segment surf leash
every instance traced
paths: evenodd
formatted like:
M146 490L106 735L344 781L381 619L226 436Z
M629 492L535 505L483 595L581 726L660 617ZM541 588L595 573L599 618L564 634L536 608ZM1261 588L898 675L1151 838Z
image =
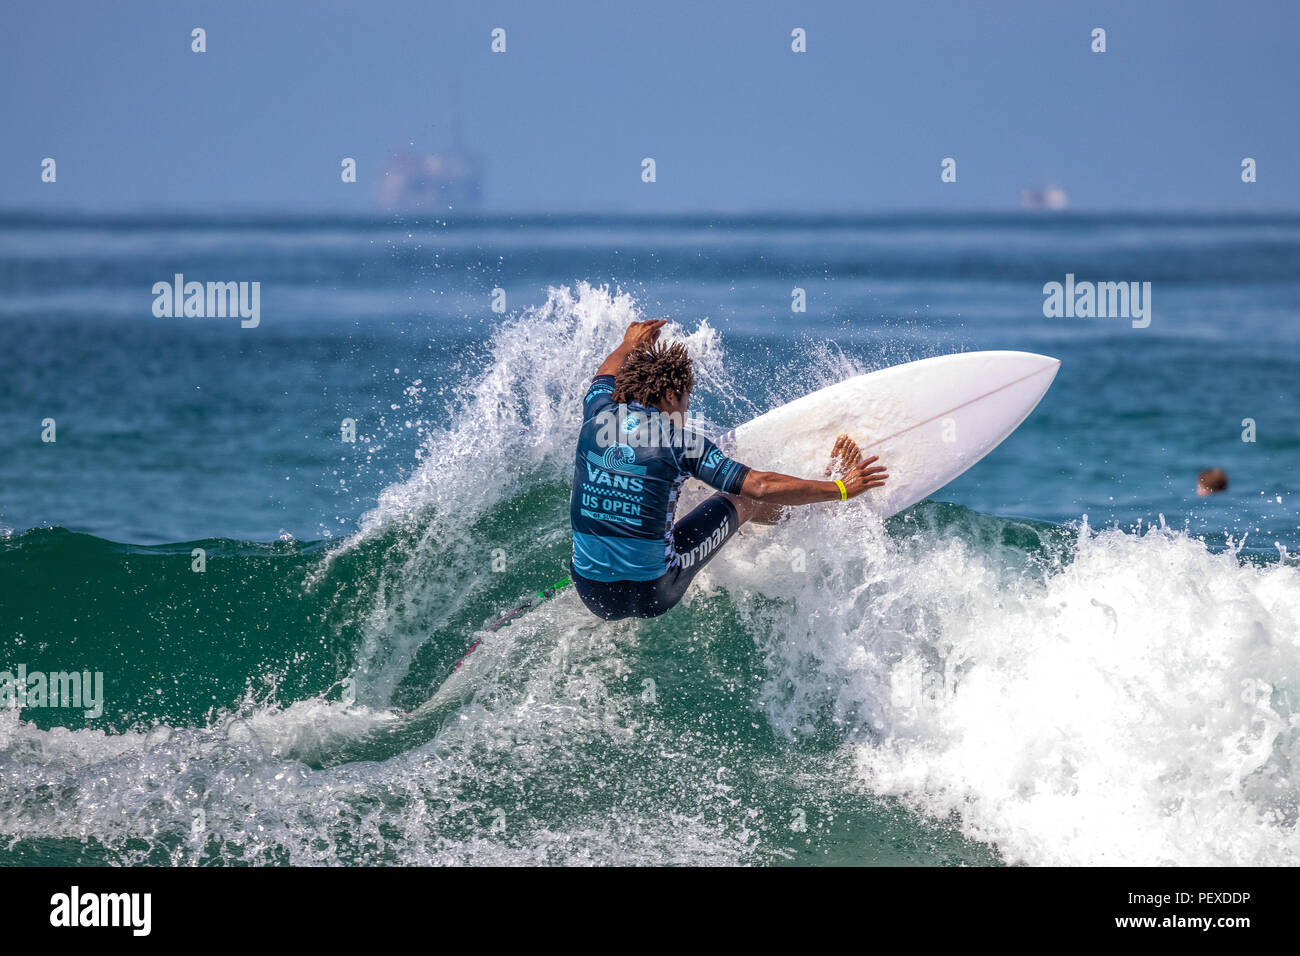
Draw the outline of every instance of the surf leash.
M519 605L485 626L484 630L489 633L495 632L529 611L548 601L573 583L571 578L567 576L547 587L542 589ZM452 670L454 674L480 644L483 638L478 638Z

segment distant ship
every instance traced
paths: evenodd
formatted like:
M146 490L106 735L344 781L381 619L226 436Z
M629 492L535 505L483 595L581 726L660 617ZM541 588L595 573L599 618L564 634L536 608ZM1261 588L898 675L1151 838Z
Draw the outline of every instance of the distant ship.
M1040 189L1028 189L1022 191L1020 204L1022 209L1033 210L1064 210L1070 205L1065 191L1053 185L1048 185Z
M458 144L445 151L429 154L406 152L395 154L390 158L379 187L379 201L385 208L434 212L452 210L476 210L482 205L482 158L463 150Z

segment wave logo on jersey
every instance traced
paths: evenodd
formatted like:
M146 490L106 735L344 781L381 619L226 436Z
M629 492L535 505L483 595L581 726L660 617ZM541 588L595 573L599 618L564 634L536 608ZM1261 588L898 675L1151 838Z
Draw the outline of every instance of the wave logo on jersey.
M629 414L626 418L623 428L624 431L629 434L635 431L641 424L640 417L635 414Z
M636 459L635 452L630 446L623 444L616 444L608 448L604 453L602 459L604 467L614 471L620 465L634 463Z

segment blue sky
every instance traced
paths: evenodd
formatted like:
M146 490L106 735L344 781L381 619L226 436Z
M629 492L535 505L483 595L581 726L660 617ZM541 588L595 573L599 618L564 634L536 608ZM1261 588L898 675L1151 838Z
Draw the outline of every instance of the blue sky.
M485 205L496 211L717 211L862 212L902 209L1015 209L1022 189L1052 180L1083 210L1294 210L1300 207L1300 4L1294 0L1152 0L1100 3L993 0L989 2L486 2L54 2L7 5L0 31L0 206L42 209L376 209L376 180L393 150L445 146L450 118L459 115L465 142L486 158ZM358 160L360 183L341 184L338 164L345 155ZM957 159L958 183L941 184L938 164L948 155ZM1245 155L1257 159L1259 182L1243 185L1239 165ZM58 161L58 183L40 183L40 161L49 155ZM658 182L641 183L640 162L649 155L658 163ZM208 53L190 53L190 30L206 28ZM790 52L792 28L807 29L808 53ZM1107 53L1089 51L1092 28L1107 29ZM508 31L505 55L488 49L494 26Z

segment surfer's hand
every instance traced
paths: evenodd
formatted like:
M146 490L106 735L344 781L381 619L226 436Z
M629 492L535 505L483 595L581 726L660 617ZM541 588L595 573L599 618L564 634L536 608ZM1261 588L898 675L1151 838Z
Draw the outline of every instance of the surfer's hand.
M653 319L643 321L633 322L626 331L622 342L602 363L597 371L597 375L616 375L631 354L636 351L647 348L654 344L663 326L668 323L666 319Z
M667 324L667 319L653 319L631 323L627 330L623 342L623 348L630 351L647 348L655 343L663 326Z
M871 466L878 460L878 456L872 456L848 467L842 480L849 498L855 497L868 490L883 486L889 476L884 466Z
M830 462L825 469L824 477L838 476L862 460L859 446L846 434L840 434L833 445Z

